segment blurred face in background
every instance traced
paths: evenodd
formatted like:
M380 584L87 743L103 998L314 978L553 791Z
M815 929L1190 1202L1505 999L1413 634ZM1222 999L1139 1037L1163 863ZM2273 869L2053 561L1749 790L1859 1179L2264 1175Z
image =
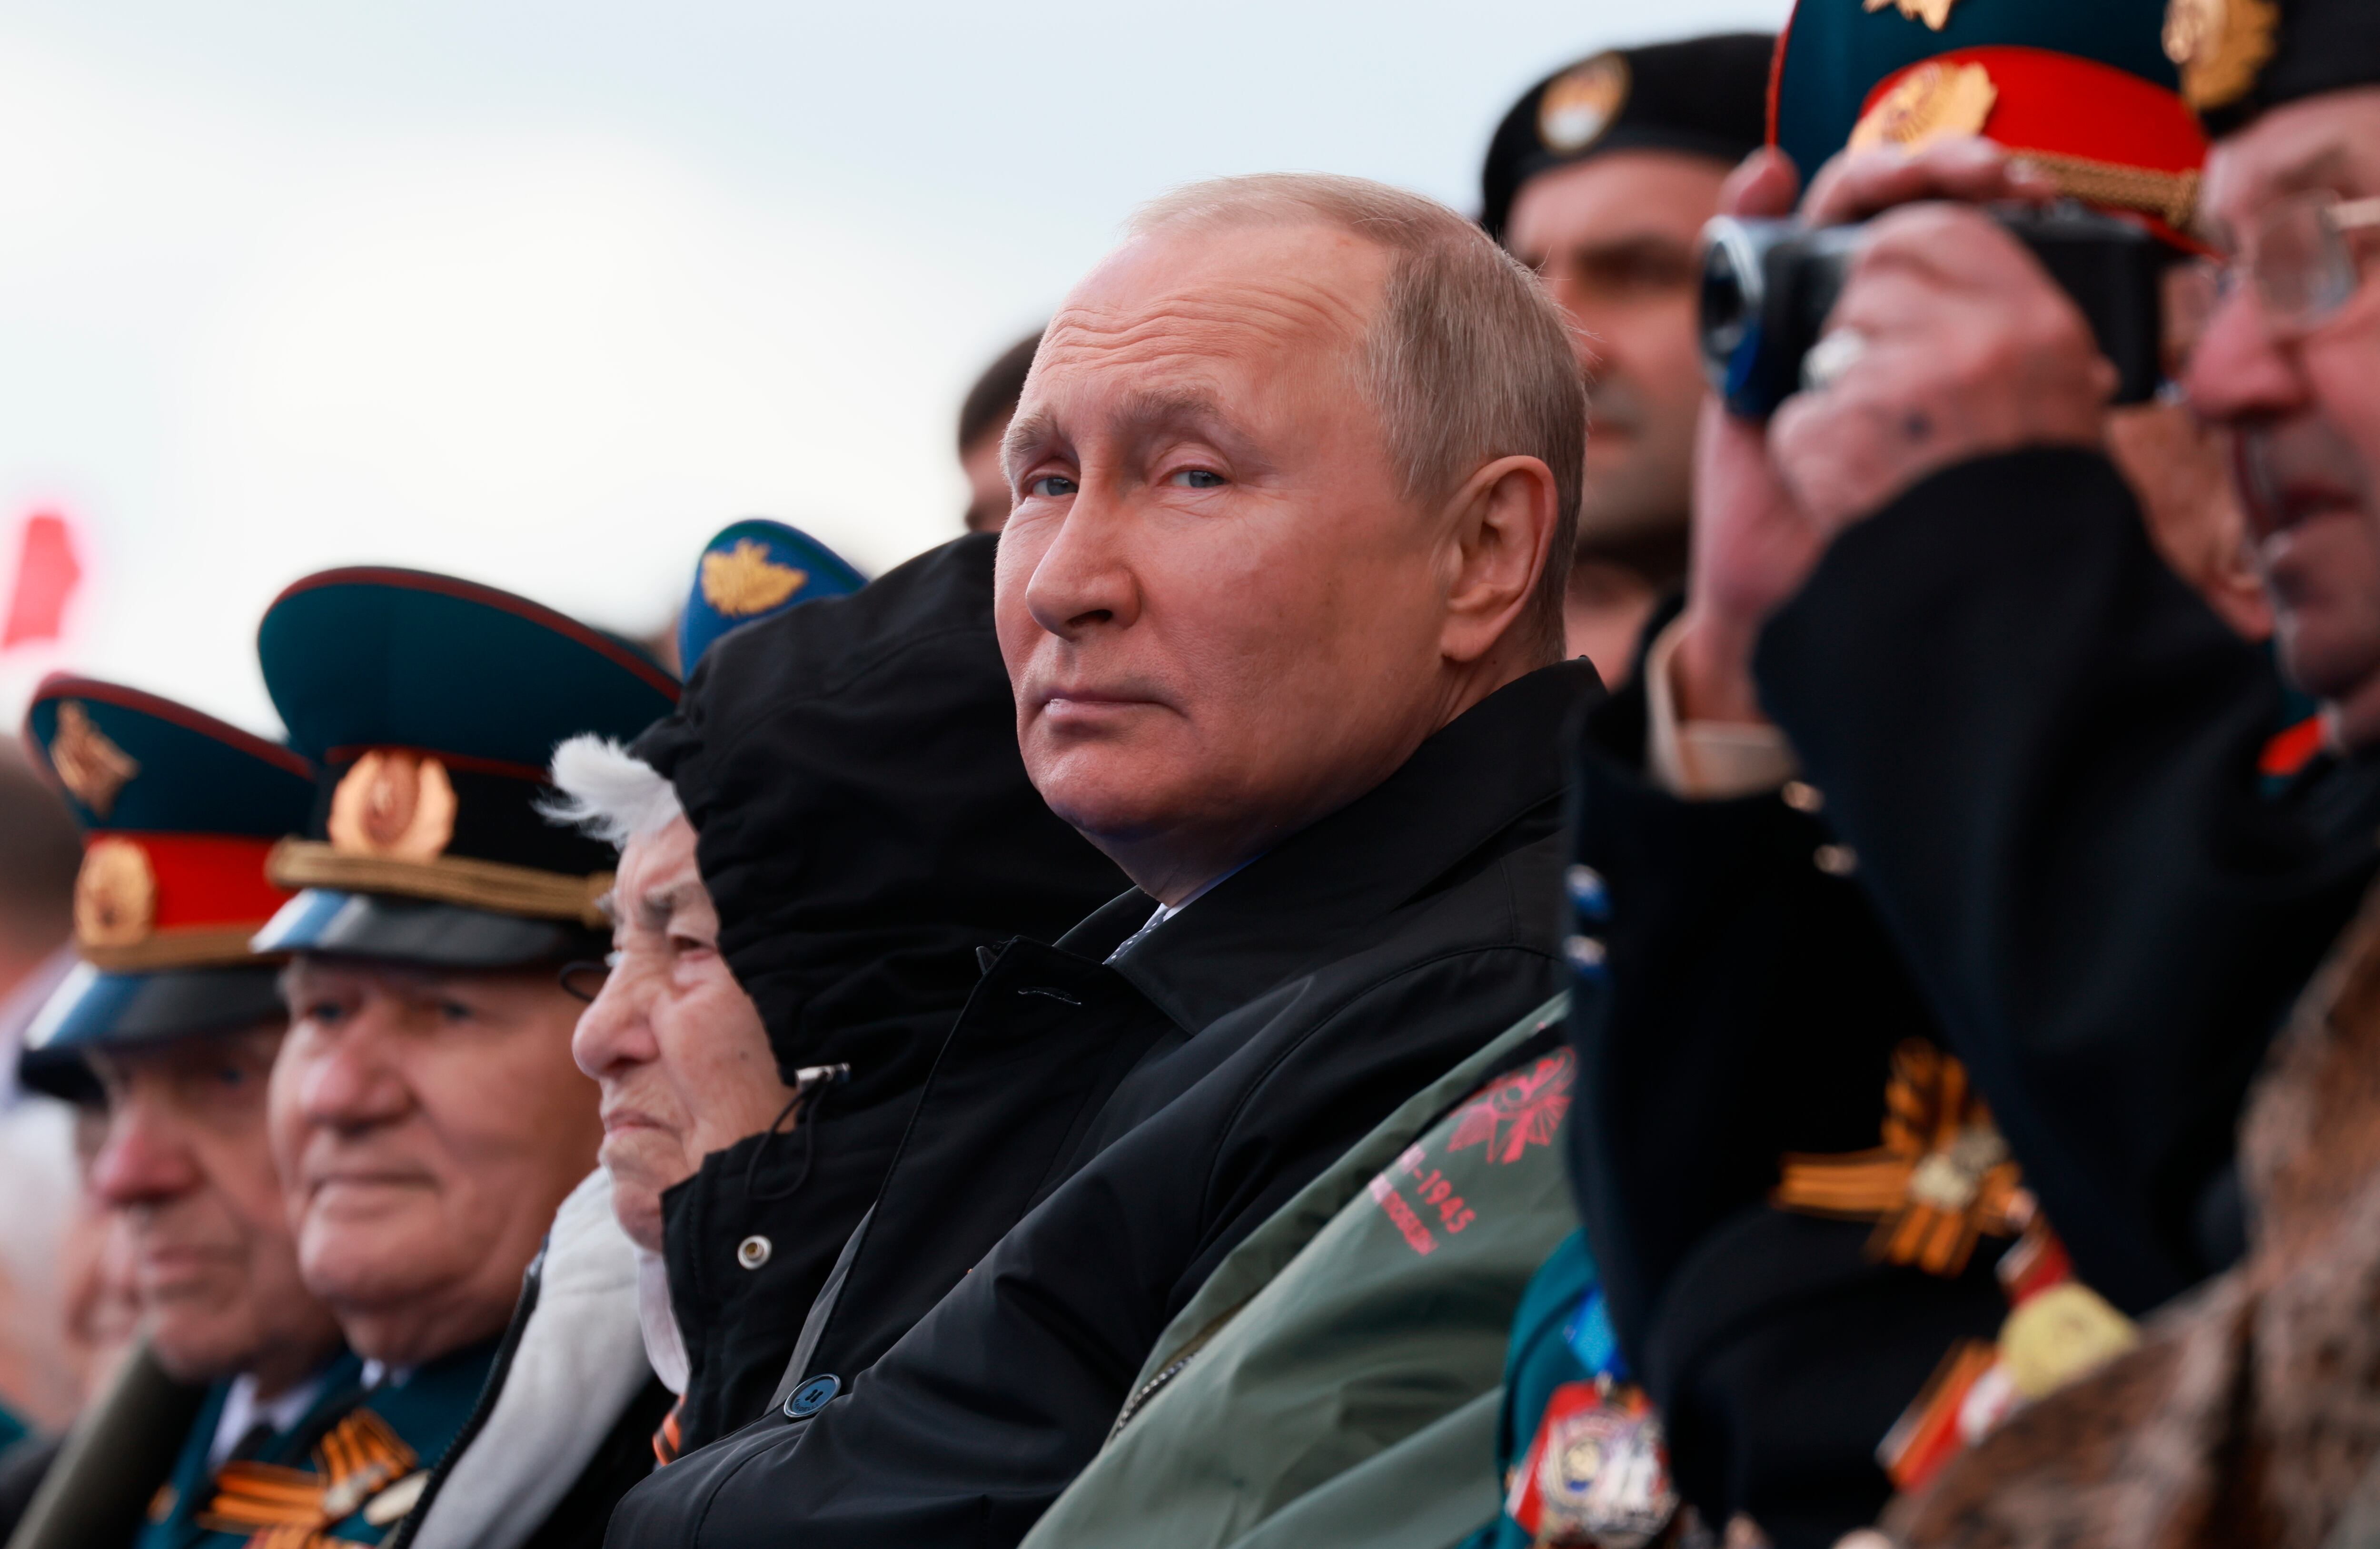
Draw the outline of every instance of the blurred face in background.
M418 1363L500 1333L508 1321L525 1272L562 1201L594 1165L601 1131L595 1087L572 1063L569 1039L582 1004L559 986L552 971L441 972L300 956L284 980L292 1025L272 1077L270 1126L306 1284L333 1309L356 1351L395 1366Z
M969 532L998 531L1005 525L1013 500L1002 456L1002 443L1011 417L1002 416L961 451L961 465L969 487L969 504L965 518L965 526Z
M103 1135L91 1166L91 1188L120 1220L133 1292L160 1364L183 1380L204 1381L251 1372L268 1396L304 1377L335 1345L338 1334L328 1311L303 1289L266 1128L266 1092L282 1030L269 1025L222 1036L182 1039L153 1047L95 1052L90 1059L107 1098Z
M613 964L601 990L579 1019L571 1047L579 1068L601 1088L602 1162L613 1182L615 1212L631 1240L655 1253L662 1247L662 1193L693 1175L705 1156L762 1131L783 1114L795 1093L782 1082L757 1009L718 951L718 916L697 864L696 831L682 815L653 833L633 837L623 850L610 905L615 921Z
M1695 422L1705 388L1697 339L1698 245L1702 227L1717 212L1720 188L1730 169L1706 157L1659 151L1616 151L1532 177L1519 191L1507 224L1506 245L1521 261L1537 271L1572 325L1582 367L1587 373L1590 412L1585 495L1577 533L1580 553L1625 557L1631 549L1669 544L1682 551L1688 516Z

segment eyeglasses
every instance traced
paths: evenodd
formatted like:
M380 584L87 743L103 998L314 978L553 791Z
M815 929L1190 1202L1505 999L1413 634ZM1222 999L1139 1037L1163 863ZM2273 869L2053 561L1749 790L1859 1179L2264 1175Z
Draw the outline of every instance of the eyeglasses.
M2344 201L2329 191L2313 191L2280 200L2253 224L2238 260L2228 265L2197 264L2178 272L2180 283L2168 296L2170 332L2193 344L2222 302L2244 276L2253 288L2268 331L2280 341L2301 340L2334 319L2352 298L2362 279L2353 234L2380 228L2380 197Z
M614 952L599 961L585 960L567 962L558 971L557 981L561 988L581 1002L591 1003L601 992L620 954Z

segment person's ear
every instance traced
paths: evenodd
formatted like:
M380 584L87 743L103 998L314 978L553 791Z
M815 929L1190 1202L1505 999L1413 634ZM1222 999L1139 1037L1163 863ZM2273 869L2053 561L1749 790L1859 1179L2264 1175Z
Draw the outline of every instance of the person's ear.
M1553 473L1540 458L1515 455L1498 459L1477 469L1451 500L1446 555L1450 575L1439 650L1448 660L1464 664L1480 660L1510 635L1536 627L1532 617L1558 526L1558 493Z

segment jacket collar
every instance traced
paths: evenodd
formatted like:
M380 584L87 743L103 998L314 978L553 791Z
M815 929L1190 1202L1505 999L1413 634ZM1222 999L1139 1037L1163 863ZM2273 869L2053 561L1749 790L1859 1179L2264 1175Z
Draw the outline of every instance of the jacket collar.
M1564 784L1559 737L1569 716L1603 691L1592 667L1581 660L1541 669L1499 689L1423 743L1406 762L1374 790L1274 846L1135 945L1113 967L1176 1023L1193 1032L1333 954L1333 949L1420 896L1523 817L1560 796ZM1065 951L1101 960L1147 923L1157 902L1137 889L1102 907L1056 943Z

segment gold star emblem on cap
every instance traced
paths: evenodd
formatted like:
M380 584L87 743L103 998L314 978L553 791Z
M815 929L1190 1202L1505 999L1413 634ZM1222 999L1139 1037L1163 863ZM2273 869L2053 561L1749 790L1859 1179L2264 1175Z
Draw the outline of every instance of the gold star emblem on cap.
M2275 52L2279 11L2272 0L2168 0L2162 38L2167 57L2181 70L2183 95L2192 107L2203 111L2226 107L2249 93Z
M1945 28L1957 0L1864 0L1864 10L1870 13L1880 11L1889 5L1896 5L1900 15L1910 19L1922 20L1933 30L1939 31Z
M1863 116L1850 136L1849 148L1856 152L1889 144L1912 154L1941 139L1982 133L1998 101L1998 89L1983 65L1952 66L1931 61L1910 71Z
M808 572L772 561L764 543L751 539L739 539L729 551L706 553L701 559L701 589L704 599L722 614L732 618L757 615L783 603L808 580Z
M156 888L153 871L144 849L133 841L109 837L96 840L87 850L78 874L74 896L74 916L77 942L85 949L112 949L137 946L149 937L155 915Z
M440 760L398 749L367 751L338 782L326 829L332 848L341 853L426 863L438 857L452 841L458 802L447 771Z
M67 699L59 705L55 732L49 749L52 764L62 784L101 819L108 817L122 788L140 773L140 765L108 738L91 720L82 703Z
M1631 77L1626 59L1618 54L1604 54L1588 60L1549 83L1539 101L1537 126L1540 140L1547 148L1565 156L1581 152L1598 139L1620 115L1630 93Z

